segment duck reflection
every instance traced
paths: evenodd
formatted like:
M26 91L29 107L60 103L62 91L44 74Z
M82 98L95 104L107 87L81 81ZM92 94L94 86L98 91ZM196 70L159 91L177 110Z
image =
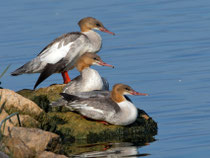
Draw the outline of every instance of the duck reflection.
M86 158L86 157L91 158L115 158L128 157L132 157L132 158L144 156L151 155L147 153L140 154L138 150L138 146L135 146L131 143L115 143L113 144L108 144L104 145L104 149L103 151L99 151L87 152L77 155L73 155L73 157L77 157ZM147 145L149 144L145 144L143 145Z

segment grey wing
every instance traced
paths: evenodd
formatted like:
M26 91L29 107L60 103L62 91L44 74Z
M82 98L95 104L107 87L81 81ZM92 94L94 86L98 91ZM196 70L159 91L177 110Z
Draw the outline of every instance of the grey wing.
M94 98L82 98L77 96L71 95L65 93L61 93L61 95L64 97L62 98L68 102L65 106L70 109L74 111L76 111L85 116L89 118L95 119L98 120L105 120L106 117L112 115L119 112L120 111L120 107L113 101L112 101L110 97Z
M97 91L83 92L78 92L74 93L74 95L82 98L109 98L110 96L110 92L109 91L95 90Z
M82 85L77 85L81 83L82 77L80 74L79 76L78 76L75 78L70 82L63 88L63 93L71 94L75 94L75 92L77 92L79 87Z
M67 100L66 100L62 98L59 99L51 103L50 102L50 106L55 107L62 106L66 106L68 104Z
M46 52L47 54L47 49L48 51L50 47L51 47L56 43L60 43L60 45L57 46L61 46L61 43L64 42L65 45L71 42L75 41L82 35L84 35L79 32L73 32L65 34L64 34L59 37L55 39L43 49L42 50L37 56L41 56L45 54Z
M19 75L25 73L41 73L47 64L55 65L59 65L57 63L62 60L63 61L65 61L64 66L65 68L69 63L71 60L72 62L76 55L80 54L79 53L74 51L80 51L85 45L84 46L85 42L83 42L88 40L88 39L85 35L78 32L74 32L72 33L68 33L61 36L56 39L44 48L37 56L37 57L30 61L25 64L13 72L11 74L14 76ZM76 45L78 45L77 50L75 50ZM71 53L72 51L72 55Z
M36 57L39 58L41 62L47 63L54 64L61 60L62 59L66 60L67 62L65 66L67 68L64 70L69 70L69 66L73 68L76 60L81 54L81 52L84 52L89 40L86 35L79 33L68 33L56 39L50 44L45 48L41 52L41 53Z
M89 99L82 98L73 100L69 102L68 101L68 106L70 106L79 111L93 111L101 113L105 113L114 112L116 113L120 111L120 109L118 105L114 102L110 99L112 98L103 97L105 98L87 98ZM80 97L75 97L78 98Z
M109 82L103 77L102 76L103 88L105 90L109 90Z

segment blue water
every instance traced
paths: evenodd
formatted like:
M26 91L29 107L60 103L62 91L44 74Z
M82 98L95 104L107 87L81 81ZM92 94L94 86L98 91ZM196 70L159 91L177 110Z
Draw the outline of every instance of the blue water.
M50 42L55 38L66 32L79 31L77 24L78 20L87 16L92 16L100 20L111 31L115 32L116 36L100 33L103 39L103 47L99 54L105 62L115 65L115 69L111 69L106 67L93 67L101 73L100 74L108 79L111 85L119 82L124 83L129 85L139 92L150 93L149 97L132 97L133 102L140 108L144 109L151 117L158 122L159 129L156 137L157 141L137 149L139 153L148 153L150 157L171 157L175 158L184 157L209 157L210 153L210 47L210 0L204 0L126 0L106 1L88 0L84 1L52 0L18 0L1 1L0 10L0 73L10 64L12 65L6 75L1 78L2 86L16 91L22 89L27 88L32 89L38 77L38 74L11 77L9 73L34 57ZM44 87L54 83L63 83L60 74L55 74L42 83L39 87ZM78 71L74 70L69 73L73 77L78 75Z

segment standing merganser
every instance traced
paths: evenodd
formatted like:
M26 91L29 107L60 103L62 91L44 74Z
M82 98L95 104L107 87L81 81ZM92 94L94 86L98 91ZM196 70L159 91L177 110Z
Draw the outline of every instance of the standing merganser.
M114 84L112 91L108 94L110 95L104 95L106 94L105 92L103 96L98 95L92 96L88 98L86 97L81 97L64 93L61 93L62 97L63 95L63 100L60 99L60 100L51 104L53 106L65 106L71 110L73 109L75 111L88 118L107 122L111 124L118 125L128 125L133 123L136 119L138 114L137 109L134 104L130 101L126 99L127 98L123 95L142 95L147 96L148 94L136 92L130 86L123 84Z
M99 74L96 70L90 68L91 65L106 66L111 67L113 68L114 66L108 64L103 62L99 56L95 54L91 53L86 53L79 57L79 58L75 66L80 73L80 75L75 78L64 87L63 92L64 93L70 94L74 94L78 92L85 92L97 90L109 90L109 85L107 81L102 77Z
M101 22L94 18L90 17L87 17L80 20L77 24L80 26L81 32L73 32L65 34L57 38L43 49L38 55L37 57L30 61L10 74L14 76L19 75L26 73L41 73L34 87L34 89L43 81L47 78L54 73L60 73L61 71L63 78L65 84L71 81L68 75L67 71L73 69L76 62L79 56L80 56L86 52L97 53L101 49L102 41L101 36L93 30L93 29L108 33L114 35L114 33L106 29Z

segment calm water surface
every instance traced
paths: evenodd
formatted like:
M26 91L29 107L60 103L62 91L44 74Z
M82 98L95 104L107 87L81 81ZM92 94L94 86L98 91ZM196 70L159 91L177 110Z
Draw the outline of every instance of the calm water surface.
M115 69L111 69L103 67L93 67L100 72L100 74L108 79L111 85L120 82L128 84L138 91L151 94L147 97L132 97L133 102L139 107L143 109L158 122L159 129L156 141L141 147L133 146L133 150L128 146L126 148L137 152L136 157L144 156L155 157L172 157L176 158L183 157L209 157L210 153L210 63L210 0L138 0L94 1L42 0L1 1L0 10L0 72L10 64L12 64L7 74L1 79L3 87L15 90L26 88L32 89L38 77L38 74L30 75L23 75L16 77L11 77L8 73L35 57L50 41L64 33L79 30L77 24L78 20L86 16L92 16L102 21L109 30L115 32L117 36L113 36L104 33L100 33L103 39L103 47L99 54L105 62L115 65ZM56 74L44 81L39 87L43 87L55 83L63 83L60 74ZM78 72L74 70L70 72L72 77L78 76ZM110 155L110 152L102 154ZM112 150L117 149L113 147Z

